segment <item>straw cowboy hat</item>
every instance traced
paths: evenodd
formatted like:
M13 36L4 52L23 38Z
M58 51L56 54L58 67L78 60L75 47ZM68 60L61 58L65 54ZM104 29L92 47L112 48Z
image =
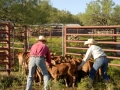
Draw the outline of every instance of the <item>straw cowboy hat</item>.
M84 45L91 44L98 44L96 43L98 42L93 39L88 39L88 41L86 41L85 40Z
M43 36L38 36L40 37L36 40L42 41L46 41L45 37Z

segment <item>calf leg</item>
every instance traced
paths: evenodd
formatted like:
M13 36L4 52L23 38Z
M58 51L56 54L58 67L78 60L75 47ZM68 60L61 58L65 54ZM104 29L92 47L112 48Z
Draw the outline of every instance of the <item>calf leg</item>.
M40 85L41 85L43 81L43 77L41 72L38 67L36 70L36 72L39 78Z

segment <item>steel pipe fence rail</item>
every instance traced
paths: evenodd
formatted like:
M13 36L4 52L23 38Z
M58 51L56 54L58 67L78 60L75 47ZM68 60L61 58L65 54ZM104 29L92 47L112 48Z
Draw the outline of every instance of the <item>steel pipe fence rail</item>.
M85 52L82 52L83 50L86 51L88 48L83 45L83 43L89 38L93 38L97 41L99 45L102 45L103 50L108 53L113 53L112 57L111 55L107 55L107 58L111 59L115 59L119 60L120 58L119 56L120 56L120 34L117 32L120 31L120 27L119 25L115 25L113 26L80 26L74 27L68 26L64 27L64 54L69 54L79 56L85 54ZM80 53L76 52L72 52L69 50L80 50L78 51L82 50L81 51ZM116 66L120 66L120 64L113 64L109 63L109 65ZM67 38L72 36L76 36L75 37L75 39L73 39L69 40L69 38ZM80 44L78 47L77 45L75 46L69 45L72 43L73 44L78 43L76 44ZM103 31L107 33L103 33L101 34L100 32L104 32ZM96 33L98 30L99 32L100 33ZM76 39L76 37L77 37L79 38ZM118 53L119 55L117 55ZM92 33L89 33L90 32ZM110 46L111 45L113 46Z

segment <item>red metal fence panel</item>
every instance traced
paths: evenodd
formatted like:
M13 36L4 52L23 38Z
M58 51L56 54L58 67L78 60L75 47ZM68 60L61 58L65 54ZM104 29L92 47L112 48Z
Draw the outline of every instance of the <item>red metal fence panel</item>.
M0 64L3 65L3 64L7 66L6 67L5 69L0 69L2 71L7 71L7 74L9 77L10 73L10 58L11 60L10 53L11 55L10 50L10 23L8 22L0 22L0 45L1 43L0 48Z
M120 36L119 32L120 26L83 26L75 27L68 26L64 27L64 54L78 55L76 56L78 56L82 54L86 54L85 53L87 49L88 48L83 45L84 41L85 41L90 38L94 38L103 49L107 54L107 57L110 59L118 59L119 61L120 57L119 58L120 54ZM120 65L116 65L115 63L116 66L120 66ZM108 65L112 65L114 64L110 64Z

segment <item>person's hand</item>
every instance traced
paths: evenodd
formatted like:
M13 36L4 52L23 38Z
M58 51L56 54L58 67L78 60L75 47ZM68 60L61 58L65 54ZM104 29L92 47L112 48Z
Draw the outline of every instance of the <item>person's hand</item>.
M51 68L52 68L52 65L49 65L46 67Z
M78 71L82 69L81 65L80 67L79 65L77 69Z

